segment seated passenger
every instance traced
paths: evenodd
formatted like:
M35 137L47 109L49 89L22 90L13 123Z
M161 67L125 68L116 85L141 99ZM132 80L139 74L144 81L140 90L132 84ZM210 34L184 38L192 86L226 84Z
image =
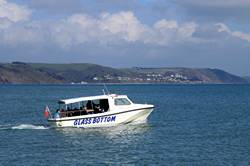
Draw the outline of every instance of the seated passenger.
M95 115L96 113L100 113L100 108L96 106L95 105L94 110Z
M93 109L92 106L92 104L90 100L89 99L86 105L86 109Z
M60 111L60 115L61 117L65 117L66 116L65 111L63 108L60 110L58 111Z
M54 117L55 119L60 118L60 113L58 112L57 111L54 115Z

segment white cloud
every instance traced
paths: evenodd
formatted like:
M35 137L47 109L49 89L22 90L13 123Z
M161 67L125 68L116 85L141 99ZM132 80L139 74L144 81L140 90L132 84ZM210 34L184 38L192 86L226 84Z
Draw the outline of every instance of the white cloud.
M24 26L20 25L11 26L6 29L3 30L2 38L1 42L10 46L17 46L21 44L33 45L33 44L45 42L48 40L45 38L45 34L42 30L39 24L33 23L29 23Z
M78 24L83 28L89 28L95 25L96 23L96 19L90 17L90 16L83 14L76 14L74 15L73 15L67 18L66 21L67 22L73 24Z
M178 35L180 38L180 39L184 38L186 39L191 38L193 34L196 30L196 29L198 26L199 25L193 22L188 22L190 23L184 23L178 30Z
M31 10L25 7L26 6L21 6L14 3L7 2L6 0L0 0L0 18L6 18L10 20L11 21L16 22L25 20L29 20L28 19L31 13Z
M154 24L152 31L154 39L151 42L150 40L147 42L152 43L154 43L162 45L167 45L172 43L186 41L190 40L190 42L193 38L192 36L196 29L198 25L196 23L192 22L185 23L181 24L178 24L178 22L174 20L167 20L163 19L158 21Z
M198 31L201 26L194 22L186 22L182 23L175 20L170 20L162 19L155 22L152 26L144 24L130 11L122 11L115 13L103 13L96 17L81 13L72 15L63 19L55 21L28 21L24 23L15 23L10 27L11 21L9 19L5 18L0 19L1 21L0 27L8 27L10 28L0 31L2 38L1 44L2 43L15 46L19 44L29 43L32 44L47 45L48 43L55 44L64 49L69 49L73 47L80 47L84 44L88 43L92 43L96 45L102 45L122 43L137 43L162 46L168 46L186 42L193 43L218 40L222 40L223 36L212 39L208 36L204 35L207 31ZM218 34L222 34L225 33L229 35L250 42L250 34L245 33L238 31L231 31L225 24L220 23L216 24ZM199 32L199 35L193 35L198 32ZM213 25L205 25L208 26L215 26Z
M155 23L154 26L155 29L174 29L178 28L178 23L174 20L169 20L169 21L164 19L162 20L161 20Z
M81 44L85 42L89 42L97 39L98 34L100 31L97 24L97 20L87 15L83 14L76 14L69 17L68 18L55 23L51 29L53 36L52 35L52 40L54 40L55 39L57 43L64 47L70 47L73 45L77 45Z
M140 40L141 36L146 30L147 29L145 25L141 24L139 20L136 18L132 12L128 11L129 12L120 12L116 14L109 14L107 13L102 15L101 19L98 21L100 22L99 25L102 30L107 31L113 34L117 35L123 39L127 41L135 41Z
M51 32L51 40L55 42L64 48L69 48L73 45L77 45L82 44L88 42L105 43L110 43L125 42L129 43L132 42L137 42L153 44L158 45L168 45L175 42L180 42L185 41L191 39L197 25L192 22L182 24L178 24L177 21L171 20L161 20L157 22L151 27L147 25L141 23L133 13L129 11L122 11L117 13L112 14L108 13L102 13L100 16L95 18L85 14L76 14L69 17L56 23L52 24L50 28Z
M239 31L234 31L233 33L232 31L232 36L237 37L243 40L245 40L249 42L250 42L250 34L241 32Z
M217 31L220 32L230 32L230 30L225 24L221 23L216 23L215 26L217 26Z
M121 41L128 42L142 41L143 34L147 28L134 16L132 12L123 12L113 13L115 14L105 13L102 14L98 17L94 18L88 15L84 14L75 14L65 19L59 21L53 24L53 27L50 28L52 32L52 40L53 40L60 45L65 48L71 47L71 45L78 45L87 42L96 42L96 44L101 43Z
M224 32L229 34L229 35L240 39L243 40L250 42L250 34L239 31L233 31L226 25L222 23L216 23L218 24L214 24L218 27L217 31L220 32Z

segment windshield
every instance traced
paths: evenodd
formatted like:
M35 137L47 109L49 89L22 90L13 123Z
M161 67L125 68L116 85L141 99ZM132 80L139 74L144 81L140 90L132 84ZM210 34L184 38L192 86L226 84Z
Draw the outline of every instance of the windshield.
M114 100L116 106L117 105L130 105L131 104L129 100L125 98L118 98Z

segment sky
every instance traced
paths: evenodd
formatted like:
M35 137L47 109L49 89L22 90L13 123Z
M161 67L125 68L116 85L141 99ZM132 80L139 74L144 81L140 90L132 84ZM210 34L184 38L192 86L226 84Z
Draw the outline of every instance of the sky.
M218 68L242 76L250 76L250 0L137 0L0 0L0 62L4 63L13 61L32 62L55 63L93 63L117 68L132 67L180 67L203 68Z

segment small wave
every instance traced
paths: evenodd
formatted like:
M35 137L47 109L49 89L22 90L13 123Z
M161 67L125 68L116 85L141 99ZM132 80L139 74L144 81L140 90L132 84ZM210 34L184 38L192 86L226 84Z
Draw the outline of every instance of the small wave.
M28 129L39 130L48 129L50 128L41 125L37 125L27 124L22 124L20 125L11 127L11 129Z

